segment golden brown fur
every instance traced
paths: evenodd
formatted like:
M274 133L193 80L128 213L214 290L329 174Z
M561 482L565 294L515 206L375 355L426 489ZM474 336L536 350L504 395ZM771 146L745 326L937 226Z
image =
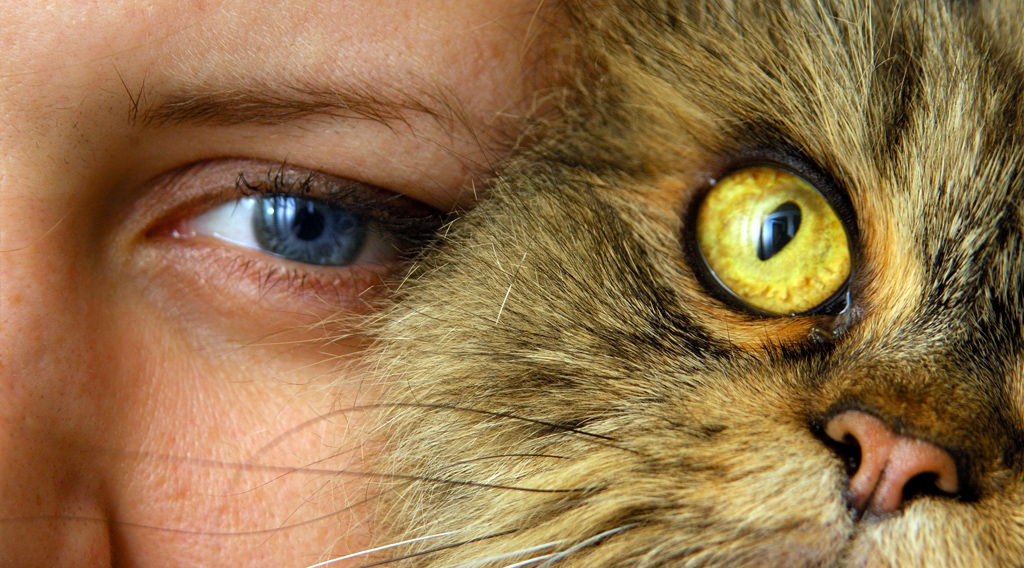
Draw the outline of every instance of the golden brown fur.
M1024 122L1024 9L1012 2L745 0L612 0L571 4L562 117L547 126L538 143L502 167L486 200L455 222L415 268L380 327L378 368L387 408L380 434L386 450L379 464L381 545L426 535L435 537L386 551L377 560L410 556L395 566L1024 566L1023 358L1024 354ZM703 284L692 263L692 210L712 178L750 161L777 163L847 196L854 218L852 308L840 316L759 317L723 301ZM965 483L959 496L915 495L893 516L863 515L847 506L845 463L820 439L823 419L849 407L871 411L900 433L928 439L951 451Z

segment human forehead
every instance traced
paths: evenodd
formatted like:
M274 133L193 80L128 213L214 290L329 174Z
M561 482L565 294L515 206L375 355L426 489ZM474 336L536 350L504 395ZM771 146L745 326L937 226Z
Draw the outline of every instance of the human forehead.
M470 152L439 134L436 114L457 118L462 131L488 124L494 116L519 104L523 83L519 75L535 10L544 4L536 0L383 0L246 2L225 0L188 2L168 1L144 2L120 1L72 2L51 5L10 2L0 7L5 24L0 31L0 44L6 56L0 62L0 84L6 101L0 101L4 123L21 133L34 132L39 148L67 162L96 163L95 149L117 154L143 149L124 133L136 134L149 118L165 118L161 111L182 102L225 99L253 111L236 122L260 122L252 117L268 105L252 104L252 93L262 93L265 100L288 103L275 111L295 119L293 103L310 93L357 93L396 108L389 114L458 155ZM422 165L437 158L407 147L409 136L395 142L391 133L362 128L360 145L379 144L391 151L411 156L398 166L410 168L409 186L421 186L439 174ZM338 143L337 121L318 138L305 127L300 144L329 146ZM446 167L438 184L452 186L467 178L460 166ZM202 144L217 145L220 154L251 153L251 145L242 150L217 142L216 135L204 136ZM328 111L352 106L357 119L363 101L343 98ZM231 109L205 108L205 114L231 118ZM115 139L129 147L116 149L96 142L102 138L105 144ZM373 169L375 164L359 165L359 156L352 155L352 168ZM0 128L0 145L13 139ZM154 170L182 165L151 163ZM478 144L478 134L458 136ZM183 136L181 143L193 147L197 141ZM278 160L278 155L255 156ZM290 136L281 129L275 135Z
M0 43L6 55L0 65L5 77L91 66L100 58L140 59L158 63L179 73L195 76L228 75L245 66L260 66L266 74L290 65L294 72L310 72L328 76L352 72L385 73L414 64L453 77L460 70L449 67L454 57L471 65L497 55L503 47L490 42L505 32L515 35L523 23L519 17L540 5L536 1L506 0L349 0L345 1L287 0L251 2L246 0L147 1L103 0L50 3L5 2L0 8L5 23L0 32ZM479 48L467 57L466 47Z

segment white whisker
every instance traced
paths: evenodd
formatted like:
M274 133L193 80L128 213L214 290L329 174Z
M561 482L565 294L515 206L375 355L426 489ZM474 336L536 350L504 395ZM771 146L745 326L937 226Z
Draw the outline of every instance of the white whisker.
M538 562L552 557L557 556L562 553L553 553L536 557L505 566L504 568L517 568Z
M319 568L334 563L388 549L425 540L433 539L456 534L463 531L460 530L441 533L407 540L367 550L328 560L308 566L307 568Z
M536 559L539 560L548 559L539 568L545 568L573 553L584 548L597 543L604 539L613 535L629 529L636 525L626 525L600 533L577 544L562 552L546 555L545 557ZM514 568L511 565L504 568ZM520 566L521 564L514 566Z
M556 546L565 542L565 540L560 540L552 542L494 556L483 559L474 560L450 566L447 568L470 568L497 561L511 557L528 554Z
M525 262L525 259L528 253L524 253L521 261L512 276L512 282L511 282L500 307L495 321L495 325L499 323L501 315L506 304L519 272Z

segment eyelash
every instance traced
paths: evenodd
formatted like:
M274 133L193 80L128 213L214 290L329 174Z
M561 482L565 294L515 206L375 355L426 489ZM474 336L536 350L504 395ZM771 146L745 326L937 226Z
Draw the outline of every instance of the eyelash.
M398 194L357 182L342 183L318 172L307 172L291 175L287 165L283 164L267 171L259 180L252 181L241 171L236 178L235 189L239 196L266 197L274 195L312 197L349 211L359 218L373 223L379 230L403 239L402 243L408 245L417 250L432 239L443 222L441 214L424 205L418 204Z
M267 167L240 164L233 182L213 191L208 189L189 206L178 208L171 221L159 224L148 236L159 241L171 241L179 245L174 249L191 256L186 262L196 262L210 267L215 276L255 284L262 299L269 292L280 292L282 301L288 302L306 297L314 297L321 302L326 298L348 309L355 309L375 294L372 288L397 272L403 264L416 256L435 236L445 221L445 216L433 208L381 188L283 164ZM309 264L277 257L268 252L252 252L191 230L189 221L222 205L245 197L266 198L271 196L293 196L313 200L346 210L381 234L396 251L393 257L384 262L358 261L346 266L329 266ZM188 169L169 185L176 185L190 177ZM203 165L193 168L201 182L206 175ZM222 166L215 166L214 170L221 173L213 178L224 179ZM189 246L182 248L179 244L184 240Z

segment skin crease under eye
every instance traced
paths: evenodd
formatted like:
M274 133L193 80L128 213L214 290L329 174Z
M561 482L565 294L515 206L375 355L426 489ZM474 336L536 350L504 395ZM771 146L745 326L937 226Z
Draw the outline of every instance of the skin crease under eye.
M256 3L228 0L130 2L115 0L91 3L0 2L0 220L0 566L304 566L361 550L372 525L372 500L359 476L373 456L358 407L373 402L373 390L360 381L360 330L320 326L329 313L350 309L379 273L303 269L241 254L234 248L152 237L154 228L174 215L216 204L245 160L292 164L404 193L445 210L472 194L471 179L501 155L498 132L515 128L502 118L527 115L537 83L522 63L546 17L535 18L540 2L480 0L273 1ZM196 90L221 92L312 82L328 87L335 81L410 93L447 92L463 120L453 125L411 110L397 125L327 116L268 122L147 124L137 119L146 107ZM196 163L218 164L203 175L183 178L173 187L158 183L166 174ZM332 566L358 566L358 557Z

